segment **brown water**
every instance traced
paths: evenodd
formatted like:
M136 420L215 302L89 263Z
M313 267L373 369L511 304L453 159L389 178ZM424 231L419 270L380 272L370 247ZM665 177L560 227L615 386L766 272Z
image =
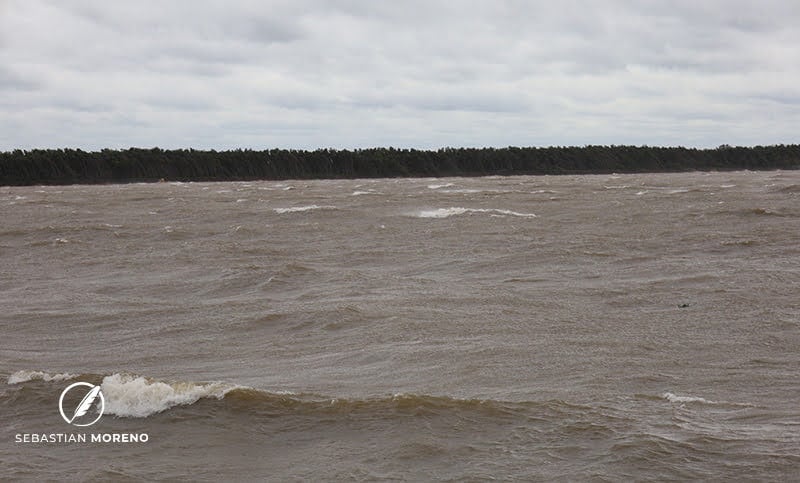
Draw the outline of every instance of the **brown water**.
M0 479L117 479L428 480L737 479L782 480L800 475L800 172L735 172L637 175L162 184L0 188L0 374L8 383L0 383ZM68 425L58 413L59 394L78 380L101 385L106 411L98 423L84 428ZM23 443L14 438L24 433L147 433L146 443Z

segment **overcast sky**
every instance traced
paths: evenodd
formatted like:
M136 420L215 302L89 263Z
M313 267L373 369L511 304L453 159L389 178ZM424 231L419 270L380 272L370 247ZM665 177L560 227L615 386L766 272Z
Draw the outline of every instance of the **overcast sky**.
M136 1L0 0L0 150L41 147L119 148L159 146L165 148L350 148L380 146L435 148L446 146L535 146L601 144L709 146L800 143L800 1L693 0L689 1L434 1L302 1Z

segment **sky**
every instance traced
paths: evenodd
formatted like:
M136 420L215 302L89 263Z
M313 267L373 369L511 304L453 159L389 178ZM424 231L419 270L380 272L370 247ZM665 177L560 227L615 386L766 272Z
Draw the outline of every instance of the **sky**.
M758 145L800 143L800 2L794 0L588 1L341 0L239 1L172 0L168 1L0 0L0 150L73 147L90 150L142 147L218 149L403 147L408 148L536 146L614 144L715 147L721 144Z

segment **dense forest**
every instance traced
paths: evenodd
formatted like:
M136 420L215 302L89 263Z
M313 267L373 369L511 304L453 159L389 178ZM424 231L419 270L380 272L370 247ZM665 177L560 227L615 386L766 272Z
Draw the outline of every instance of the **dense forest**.
M222 180L466 176L533 174L574 174L597 173L666 172L694 170L760 170L800 168L800 144L747 147L721 146L715 149L697 149L678 147L623 146L468 148L444 148L435 151L387 148L344 150L321 149L313 151L274 149L260 151L248 150L214 151L187 149L172 150L131 148L124 150L104 149L98 152L88 152L78 149L18 150L0 153L0 185L99 183L170 180Z

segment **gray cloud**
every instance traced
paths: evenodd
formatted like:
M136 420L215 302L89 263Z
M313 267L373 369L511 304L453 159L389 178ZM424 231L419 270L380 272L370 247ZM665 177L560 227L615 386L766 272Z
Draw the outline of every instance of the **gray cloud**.
M33 78L19 74L14 70L8 66L0 65L0 91L29 91L34 90L40 87L40 82Z
M90 149L137 145L171 147L355 147L390 145L411 147L625 143L697 145L796 142L793 127L800 116L800 30L800 3L779 1L584 1L534 2L519 0L373 2L356 0L329 2L320 0L219 2L178 0L132 2L13 0L0 3L0 128L14 130L0 139L0 148L78 146Z

